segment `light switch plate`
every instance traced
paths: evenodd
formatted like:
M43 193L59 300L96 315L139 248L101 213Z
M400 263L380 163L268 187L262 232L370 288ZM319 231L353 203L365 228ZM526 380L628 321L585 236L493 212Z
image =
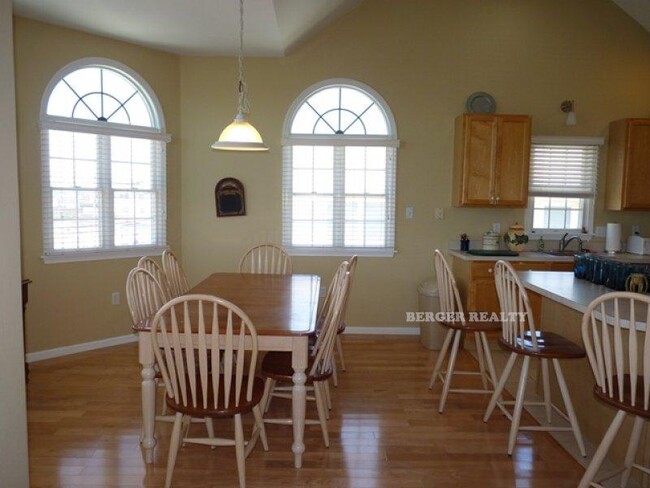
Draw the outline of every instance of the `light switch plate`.
M444 209L441 207L439 207L435 209L435 219L438 220L443 220L444 218Z
M406 208L406 219L413 219L414 215L414 208L409 206L409 207Z
M494 223L492 223L492 231L500 235L501 229L500 223L496 222Z

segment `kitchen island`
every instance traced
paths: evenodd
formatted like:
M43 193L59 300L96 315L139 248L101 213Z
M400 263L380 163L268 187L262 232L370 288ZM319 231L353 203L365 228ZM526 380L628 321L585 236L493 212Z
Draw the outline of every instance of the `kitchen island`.
M522 271L519 275L533 302L541 303L541 320L535 325L543 330L558 333L578 344L583 345L581 330L582 317L588 306L594 299L614 290L583 280L576 279L572 272ZM599 444L617 410L597 400L593 393L595 381L587 359L580 360L571 360L563 369L574 406L584 436L595 446ZM610 451L608 457L617 465L622 465L632 425L632 420L628 417ZM555 400L561 398L557 385L552 384L552 395ZM647 435L642 443L643 457L649 452ZM629 316L629 312L621 306L621 317Z

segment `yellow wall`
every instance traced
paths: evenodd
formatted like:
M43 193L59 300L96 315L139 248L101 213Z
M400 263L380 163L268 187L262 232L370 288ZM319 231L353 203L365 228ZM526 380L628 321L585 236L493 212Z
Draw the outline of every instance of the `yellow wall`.
M281 226L281 128L290 103L309 85L327 78L350 77L370 85L384 97L394 113L402 145L398 152L397 245L399 252L394 258L361 258L350 304L350 326L404 326L405 311L416 309L416 285L432 272L432 252L435 247L448 248L448 242L464 231L477 240L493 221L505 226L523 220L523 210L461 209L450 207L453 127L454 117L463 112L465 99L474 91L486 91L495 96L499 112L532 114L535 135L606 136L609 121L624 117L650 117L650 35L608 0L413 1L371 0L351 12L287 57L279 59L245 59L252 108L251 119L271 149L267 154L238 154L210 152L209 145L235 113L235 59L186 57L181 58L182 182L182 226L184 261L193 283L214 269L233 270L245 247L267 235L279 237ZM239 178L246 187L248 216L215 219L213 193L215 182L227 175ZM650 213L605 213L601 197L597 203L596 224L617 220L626 224L626 232L637 222L650 235ZM329 279L335 268L337 258L296 258L296 272L316 272ZM578 126L566 128L559 104L566 99L576 99ZM434 208L445 207L445 221L434 220ZM415 219L404 220L405 206L415 208Z
M35 280L28 315L28 350L35 351L129 333L127 308L110 306L110 292L123 289L125 275L136 260L46 265L41 261L40 154L38 115L42 93L51 76L66 63L84 56L107 56L131 66L149 82L160 99L173 141L169 146L169 242L176 251L182 248L183 262L193 284L213 270L234 270L241 254L251 244L267 238L278 241L281 230L281 127L290 104L307 86L327 78L348 77L369 84L386 99L395 116L402 145L398 152L397 255L393 258L361 258L350 305L350 326L404 326L404 312L416 309L416 284L432 273L431 253L436 246L444 248L463 231L477 240L493 221L505 226L524 219L522 210L460 209L450 207L453 119L464 110L465 98L474 91L486 91L495 96L499 112L532 114L534 135L606 136L609 121L624 117L650 117L650 35L609 0L445 0L368 0L285 58L246 58L245 66L253 113L251 118L272 150L262 154L215 153L208 147L236 112L236 59L219 57L182 57L24 19L16 19L15 38L23 255L23 274ZM247 217L215 218L214 184L226 175L241 179L247 190ZM626 234L635 223L650 235L650 213L604 212L601 192L597 202L596 224L617 220L624 223ZM295 271L317 273L329 280L338 258L295 258ZM578 125L566 128L559 104L566 99L576 99ZM445 220L433 220L435 207L445 208ZM404 220L405 206L415 207L415 219Z
M27 316L27 351L32 352L122 335L130 333L131 320L125 303L124 286L127 273L136 263L138 259L106 260L102 261L58 264L42 264L41 195L41 171L39 113L43 93L47 84L56 72L68 63L83 57L106 57L123 63L135 70L150 84L161 102L166 122L167 132L173 136L168 147L168 241L174 249L180 251L180 147L179 60L177 56L153 50L21 18L15 18L15 45L19 163L23 266L22 275L33 280ZM114 290L122 292L122 306L111 306L111 294Z

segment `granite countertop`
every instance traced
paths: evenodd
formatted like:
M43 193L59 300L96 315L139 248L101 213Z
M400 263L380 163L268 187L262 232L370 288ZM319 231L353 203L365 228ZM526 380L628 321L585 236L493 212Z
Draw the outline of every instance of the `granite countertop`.
M523 271L517 273L525 288L579 312L584 313L593 300L603 295L615 291L602 285L598 285L585 280L575 278L573 272ZM620 316L624 318L630 316L628 300L620 300ZM637 321L637 330L645 330L645 323ZM637 311L636 317L646 317L640 306ZM629 321L621 320L621 326L629 329ZM609 319L610 313L609 307L606 312ZM613 309L610 314L613 316Z
M556 256L538 252L523 251L516 256L477 256L468 254L468 253L455 250L448 250L449 255L468 261L496 261L500 260L509 261L525 261L548 262L573 262L574 259L572 255L566 256Z

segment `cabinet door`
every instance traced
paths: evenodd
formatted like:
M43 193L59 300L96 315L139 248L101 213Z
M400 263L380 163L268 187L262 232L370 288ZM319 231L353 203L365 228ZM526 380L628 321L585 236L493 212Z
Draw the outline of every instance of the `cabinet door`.
M495 185L494 192L496 206L523 207L527 206L530 147L530 118L526 116L509 116L499 116L498 123L498 141L496 159Z
M648 182L650 179L650 120L631 120L628 126L627 158L624 170L624 180L623 209L650 209L650 193L648 190Z
M494 167L496 155L497 139L497 119L493 116L480 116L472 115L465 118L464 156L463 154L464 163L461 203L467 205L492 205L493 189Z

